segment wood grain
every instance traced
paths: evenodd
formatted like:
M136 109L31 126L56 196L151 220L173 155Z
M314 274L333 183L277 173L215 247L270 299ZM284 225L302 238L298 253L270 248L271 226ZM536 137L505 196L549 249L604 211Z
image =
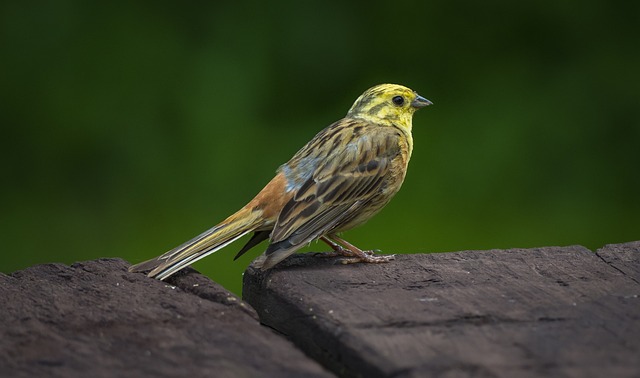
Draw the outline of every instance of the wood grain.
M640 286L638 282L640 243L606 246L596 254L580 246L405 255L398 255L396 261L386 264L341 265L334 259L300 256L286 260L282 266L266 273L249 268L244 277L244 299L256 309L263 323L285 334L307 353L341 376L379 377L466 376L497 377L546 377L555 376L578 377L640 377Z

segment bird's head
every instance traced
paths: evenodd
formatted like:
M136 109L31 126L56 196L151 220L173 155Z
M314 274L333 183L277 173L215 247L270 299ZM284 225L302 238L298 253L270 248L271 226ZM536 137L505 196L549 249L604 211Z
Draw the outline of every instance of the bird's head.
M372 123L386 125L395 125L404 129L410 132L412 123L412 114L418 109L432 104L429 100L419 95L414 91L404 86L393 84L382 84L373 87L365 91L355 102L347 114L347 118L356 118L363 119Z

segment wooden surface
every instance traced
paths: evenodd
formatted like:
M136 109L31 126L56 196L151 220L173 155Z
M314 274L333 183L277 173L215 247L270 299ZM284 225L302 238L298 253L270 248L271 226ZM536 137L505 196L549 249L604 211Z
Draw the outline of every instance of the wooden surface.
M191 270L166 283L125 271L129 264L120 259L104 259L67 266L60 264L39 265L10 275L0 274L0 335L0 377L262 377L326 377L332 375L297 349L291 343L268 328L260 325L252 309L220 286Z
M411 255L399 255L393 263L342 265L339 260L300 255L265 273L249 268L245 274L245 297L257 311L218 285L189 268L165 283L125 271L129 264L120 259L103 259L66 266L61 264L40 265L0 277L0 377L322 377L333 376L392 377L640 377L640 242L606 246L595 253L578 246Z
M335 259L296 256L275 269L265 273L249 268L244 277L244 299L256 309L262 322L286 335L308 354L341 376L388 377L640 377L640 242L607 246L594 253L580 246L460 252L435 254L400 255L390 264L337 265Z

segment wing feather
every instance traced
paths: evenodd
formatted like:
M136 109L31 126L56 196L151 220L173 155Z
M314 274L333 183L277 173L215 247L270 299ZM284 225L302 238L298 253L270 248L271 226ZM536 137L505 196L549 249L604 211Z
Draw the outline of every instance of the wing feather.
M353 219L357 212L383 189L385 176L389 173L392 160L400 153L399 140L400 136L394 128L366 124L358 120L344 120L333 125L323 133L319 134L288 163L286 169L295 173L297 160L307 163L312 160L319 162L310 176L304 181L299 183L298 190L291 200L285 205L277 220L271 235L272 246L267 249L267 255L278 249L276 245L288 239L288 249L301 246L339 227L342 219ZM366 133L358 132L366 127Z

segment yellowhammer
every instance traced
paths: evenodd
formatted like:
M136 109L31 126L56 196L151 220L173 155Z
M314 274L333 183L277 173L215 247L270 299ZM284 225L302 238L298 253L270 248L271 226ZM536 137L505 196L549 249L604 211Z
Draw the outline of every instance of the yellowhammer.
M375 256L373 251L362 251L338 236L339 233L364 223L384 207L399 190L405 177L413 146L412 132L412 116L416 110L432 103L410 89L400 85L382 84L368 89L355 102L345 117L321 131L286 163L279 168L275 177L243 208L209 230L156 258L131 266L130 271L150 271L149 276L162 280L188 265L215 252L248 233L254 232L253 236L235 257L237 258L262 241L270 239L269 247L253 264L264 270L272 267L310 242L319 239L327 243L337 254L345 256L344 263L361 262L380 263L393 259L393 255Z

